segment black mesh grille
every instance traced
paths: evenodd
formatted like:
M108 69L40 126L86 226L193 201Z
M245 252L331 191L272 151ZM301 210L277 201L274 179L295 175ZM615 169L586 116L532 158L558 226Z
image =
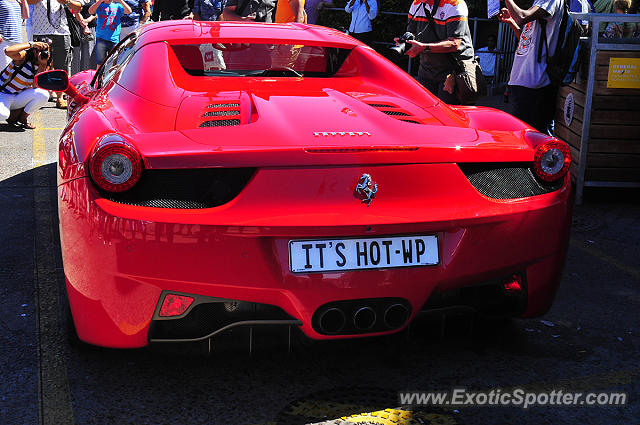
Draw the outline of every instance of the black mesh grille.
M167 320L153 320L149 334L149 339L183 339L200 338L235 322L254 320L295 320L280 308L272 305L244 302L237 302L235 311L228 311L223 302L216 302L196 305L185 317Z
M395 116L411 116L408 114L403 112L397 111L382 110L380 111L388 115Z
M537 180L530 169L528 164L459 164L459 166L470 182L479 192L488 197L498 199L508 199L526 197L540 195L552 192L561 188L563 183L563 179L552 183L547 183Z
M400 121L409 122L407 123L422 124L418 121L417 121L409 119L400 119Z
M144 170L140 181L130 190L120 193L114 193L102 192L102 196L112 201L125 204L140 206L160 208L193 209L211 208L225 204L237 196L246 185L256 170L253 168L218 168L214 169L160 170Z
M224 120L215 120L205 121L201 123L199 127L212 127L229 126L233 126L241 124L239 119L226 119Z
M240 111L238 110L221 110L219 111L209 111L202 115L202 117L223 116L233 116L240 115Z
M394 105L384 104L374 103L370 103L369 105L376 108L388 107L391 108L395 107Z

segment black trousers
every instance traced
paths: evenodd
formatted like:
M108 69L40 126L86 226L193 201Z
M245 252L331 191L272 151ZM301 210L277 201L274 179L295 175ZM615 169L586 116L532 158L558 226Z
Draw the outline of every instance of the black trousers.
M448 104L455 105L460 104L460 102L457 98L455 94L451 94L444 90L444 86L445 80L433 80L428 78L421 72L421 68L419 68L417 80L426 88L433 94L439 98L443 102Z
M523 121L542 133L552 135L553 127L553 121L555 112L558 87L551 85L536 89L533 89L521 86L510 86L510 97L513 103L513 115L517 118Z
M370 46L372 46L373 37L373 33L374 32L370 31L369 32L357 33L350 33L349 35L366 44Z

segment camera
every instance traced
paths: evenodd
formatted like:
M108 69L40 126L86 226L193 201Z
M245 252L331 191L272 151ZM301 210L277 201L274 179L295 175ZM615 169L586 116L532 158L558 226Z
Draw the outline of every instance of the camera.
M49 60L50 56L50 51L48 48L40 51L35 48L30 48L27 52L27 60L31 61L35 61L39 58L41 60Z
M42 50L39 50L33 46L31 42L31 47L27 49L26 54L26 59L32 62L39 60L48 61L51 57L51 47L52 43L53 43L51 39L45 37L37 41L46 44L46 48Z
M415 38L414 34L410 32L405 32L397 41L397 45L395 46L390 47L390 49L400 55L404 54L407 48L407 44L406 42L410 40L414 40Z

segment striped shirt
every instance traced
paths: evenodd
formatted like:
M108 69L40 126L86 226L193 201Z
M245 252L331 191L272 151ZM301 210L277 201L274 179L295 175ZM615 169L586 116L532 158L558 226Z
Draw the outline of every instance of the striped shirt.
M1 93L12 94L16 94L26 89L33 87L33 82L36 72L35 66L30 61L26 61L23 67L2 91ZM0 75L0 86L2 86L6 80L10 78L14 71L17 65L12 61Z
M6 39L14 43L18 43L22 42L22 21L21 8L18 1L6 0L0 0L0 33L4 39Z

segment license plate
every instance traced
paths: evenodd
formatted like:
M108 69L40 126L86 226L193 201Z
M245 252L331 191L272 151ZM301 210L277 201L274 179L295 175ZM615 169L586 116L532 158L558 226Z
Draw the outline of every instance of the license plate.
M408 236L348 239L316 240L293 240L289 242L289 256L290 270L295 273L374 269L436 265L439 261L437 236L433 235L425 236Z

